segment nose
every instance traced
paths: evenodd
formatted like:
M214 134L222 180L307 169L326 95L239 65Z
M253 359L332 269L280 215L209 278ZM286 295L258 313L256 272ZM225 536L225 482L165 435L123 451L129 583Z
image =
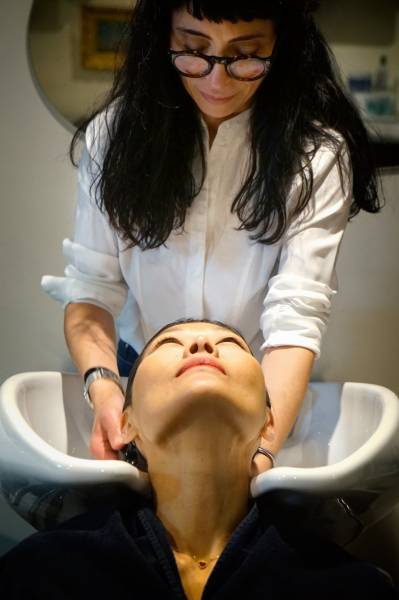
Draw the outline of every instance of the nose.
M195 337L195 338L191 343L189 347L189 354L194 354L204 352L218 357L218 352L216 344L207 336L201 334Z
M210 85L212 90L220 90L222 86L227 83L231 83L231 79L226 70L224 64L215 63L210 73L206 77Z

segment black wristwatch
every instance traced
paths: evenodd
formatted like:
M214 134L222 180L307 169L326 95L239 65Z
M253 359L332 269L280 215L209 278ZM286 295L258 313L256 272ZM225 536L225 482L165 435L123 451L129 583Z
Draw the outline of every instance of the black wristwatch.
M124 390L118 375L109 369L104 367L94 367L87 370L84 375L84 381L83 396L93 410L94 407L89 394L89 388L92 382L97 379L104 378L113 380L119 387L124 395Z

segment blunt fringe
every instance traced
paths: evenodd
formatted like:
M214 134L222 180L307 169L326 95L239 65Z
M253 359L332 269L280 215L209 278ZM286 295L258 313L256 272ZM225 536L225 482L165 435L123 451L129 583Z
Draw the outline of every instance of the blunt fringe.
M381 208L378 193L377 175L368 133L354 104L346 93L334 58L312 15L319 2L313 0L138 0L125 34L126 60L115 76L112 89L101 105L81 122L71 142L70 157L76 167L75 149L93 118L104 111L106 116L107 142L98 176L95 181L97 203L127 247L139 246L143 251L164 245L172 231L184 227L186 212L202 188L206 174L205 151L198 109L182 84L167 55L172 12L185 7L194 17L219 23L224 20L232 22L262 18L273 19L277 28L277 40L270 72L256 91L250 118L251 138L251 158L247 176L231 207L241 221L238 229L252 232L249 238L263 244L273 244L281 239L291 219L302 212L310 200L313 188L312 158L323 143L337 153L341 179L343 183L343 153L348 152L353 181L353 192L349 221L361 210L376 214ZM286 201L294 176L300 176L302 187L296 204L288 216ZM193 159L200 156L201 176L196 182L192 172Z

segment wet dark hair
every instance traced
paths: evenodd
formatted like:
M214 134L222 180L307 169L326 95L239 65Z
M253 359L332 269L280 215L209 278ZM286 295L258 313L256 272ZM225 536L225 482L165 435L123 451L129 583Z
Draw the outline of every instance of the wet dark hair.
M216 325L229 330L235 333L245 341L252 355L253 354L242 333L236 328L217 320L198 319L190 318L183 318L170 323L161 328L146 344L134 363L129 376L126 388L123 411L127 409L132 403L132 390L133 384L138 368L145 356L147 350L156 338L157 338L166 330L176 325L192 323L203 323ZM120 457L124 460L131 463L139 469L146 472L148 471L148 466L145 458L141 453L135 444L129 443L120 452ZM270 398L266 389L266 405L271 408Z
M312 158L323 143L337 153L341 179L343 183L343 154L347 148L353 175L353 197L349 220L362 209L373 214L380 210L376 175L368 133L353 102L345 92L334 58L327 43L315 24L312 13L319 3L311 0L137 0L126 36L127 55L121 70L116 74L112 89L100 108L81 123L71 142L70 155L73 163L76 144L92 119L105 109L108 138L96 186L100 193L96 195L98 207L106 213L112 226L129 247L137 245L143 250L158 247L166 242L171 232L184 226L186 212L202 187L207 172L199 110L184 88L168 56L172 11L185 7L195 18L216 22L246 20L257 18L272 19L277 27L277 38L271 70L256 92L250 117L251 139L251 159L247 177L231 206L241 222L239 229L254 232L249 238L263 244L273 244L280 240L291 219L301 213L310 200L313 188ZM294 177L298 173L302 183L301 192L291 214L287 214L286 200ZM192 162L199 151L203 174L198 185L192 173Z

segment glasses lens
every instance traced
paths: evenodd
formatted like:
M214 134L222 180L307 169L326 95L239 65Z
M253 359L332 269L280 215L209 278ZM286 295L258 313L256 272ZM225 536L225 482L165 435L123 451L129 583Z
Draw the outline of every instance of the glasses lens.
M231 73L235 77L245 79L255 79L266 74L268 69L267 70L268 64L261 61L257 59L246 59L242 60L238 60L230 64L229 68Z
M174 63L176 68L183 74L191 76L202 76L209 71L209 63L204 59L200 57L195 56L188 54L184 54L176 57Z

